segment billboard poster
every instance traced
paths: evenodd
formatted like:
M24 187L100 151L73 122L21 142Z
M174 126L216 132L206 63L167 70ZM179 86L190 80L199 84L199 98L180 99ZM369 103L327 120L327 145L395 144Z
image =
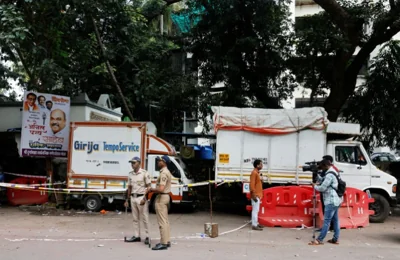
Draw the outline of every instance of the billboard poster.
M20 148L20 155L23 157L54 157L65 158L68 156L70 112L70 98L63 96L28 91L24 93L22 115L21 143Z

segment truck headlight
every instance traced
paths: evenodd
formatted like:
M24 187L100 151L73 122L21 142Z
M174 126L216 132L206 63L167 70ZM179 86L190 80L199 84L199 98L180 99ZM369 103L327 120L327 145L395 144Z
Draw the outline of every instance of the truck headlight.
M392 186L392 192L396 194L397 190L397 185L396 184Z

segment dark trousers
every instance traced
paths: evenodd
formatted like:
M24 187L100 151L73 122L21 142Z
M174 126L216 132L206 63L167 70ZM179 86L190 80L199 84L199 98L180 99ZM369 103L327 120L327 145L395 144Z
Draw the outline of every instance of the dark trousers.
M323 198L323 194L321 192L320 194L320 198L322 206L322 210L325 214L325 207ZM329 230L332 231L334 226L333 221L334 220L332 220L329 227Z

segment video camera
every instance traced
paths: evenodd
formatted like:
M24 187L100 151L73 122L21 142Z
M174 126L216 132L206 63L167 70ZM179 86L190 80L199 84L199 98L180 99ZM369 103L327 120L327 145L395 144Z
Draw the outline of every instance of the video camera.
M312 182L315 183L317 182L317 178L319 170L318 166L320 162L314 161L310 162L305 162L305 164L306 165L302 166L303 172L310 171L312 172Z

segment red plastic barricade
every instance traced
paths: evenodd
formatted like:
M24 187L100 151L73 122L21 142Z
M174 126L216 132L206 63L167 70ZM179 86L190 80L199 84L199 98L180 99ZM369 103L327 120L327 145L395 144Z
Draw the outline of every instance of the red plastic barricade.
M280 187L276 187L267 189L263 191L263 198L261 202L259 214L259 224L269 227L279 227L294 228L304 226L312 226L313 222L312 213L313 208L312 199L312 189L305 188L298 186L284 186Z
M348 229L352 229L356 228L365 227L369 225L369 216L374 214L374 210L369 210L369 203L374 202L374 199L368 197L367 193L357 189L349 187L347 187L345 193L343 197L343 202L339 210L339 216L340 228ZM320 227L322 227L324 216L321 203L318 203L318 212L321 212L318 219L317 224Z
M14 206L21 205L43 204L48 202L48 195L46 191L33 190L33 191L28 190L8 188L7 191L7 197L9 204ZM38 176L39 177L21 177L17 178L10 182L10 183L26 185L41 184L46 182L46 178Z

